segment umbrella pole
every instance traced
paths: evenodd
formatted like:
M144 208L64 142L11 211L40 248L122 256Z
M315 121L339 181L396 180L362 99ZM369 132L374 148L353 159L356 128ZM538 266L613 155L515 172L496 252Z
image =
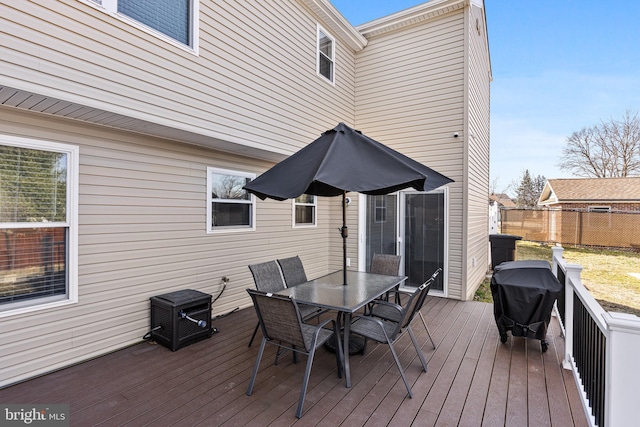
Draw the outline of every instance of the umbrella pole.
M343 239L343 285L347 285L347 245L348 229L346 225L346 191L343 191L342 198L342 212L343 224L341 230L341 235Z

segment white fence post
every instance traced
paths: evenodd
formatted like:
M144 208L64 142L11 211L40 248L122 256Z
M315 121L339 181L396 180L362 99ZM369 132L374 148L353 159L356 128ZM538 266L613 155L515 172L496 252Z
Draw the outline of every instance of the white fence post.
M573 323L574 301L574 287L568 284L570 280L574 279L579 283L582 266L575 264L565 264L565 318L563 319L565 330L565 357L563 361L563 365L564 369L572 370L573 348L573 331L574 327Z
M603 315L604 321L609 327L609 336L607 340L606 363L605 407L606 425L611 426L623 426L638 425L638 417L639 401L637 388L640 383L640 365L638 361L638 355L640 355L640 317L623 313L608 312Z
M553 246L552 249L552 271L557 278L558 274L558 267L559 263L558 260L562 259L563 253L564 250L562 246Z

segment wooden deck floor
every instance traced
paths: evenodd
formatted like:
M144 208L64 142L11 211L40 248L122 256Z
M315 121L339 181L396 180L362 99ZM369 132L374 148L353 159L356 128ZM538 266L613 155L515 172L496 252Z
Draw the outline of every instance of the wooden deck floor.
M398 344L398 351L415 396L409 399L387 346L369 344L366 355L351 356L352 388L347 389L337 376L334 355L322 349L316 354L302 419L296 419L295 412L306 359L294 365L290 355L283 356L277 366L273 366L274 348L268 345L252 397L245 394L259 345L259 337L250 349L246 346L257 320L253 309L238 311L215 321L214 325L220 331L211 338L173 352L164 347L145 342L63 370L0 390L0 403L61 403L70 405L71 425L130 426L219 426L269 425L378 426L588 426L571 373L561 369L562 339L555 319L548 332L549 350L541 354L539 341L510 337L506 344L500 343L490 304L430 298L422 310L438 347L433 349L418 318L412 324L428 363L429 370L424 374L407 335Z

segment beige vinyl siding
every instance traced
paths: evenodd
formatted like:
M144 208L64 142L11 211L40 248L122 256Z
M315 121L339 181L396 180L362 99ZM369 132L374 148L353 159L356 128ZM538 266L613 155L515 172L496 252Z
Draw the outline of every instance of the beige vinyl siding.
M225 234L206 234L206 167L211 166L259 173L270 165L264 162L197 147L36 114L0 107L0 133L10 134L76 145L80 147L78 304L20 315L0 318L2 334L2 351L0 355L0 387L35 375L53 370L139 341L149 328L149 297L181 289L195 289L217 296L222 288L221 277L226 276L232 280L213 308L214 315L225 314L237 307L243 308L251 305L245 289L254 285L247 265L299 254L311 278L330 272L328 261L334 221L327 198L318 198L318 227L292 229L291 201L257 201L257 229L253 232L237 232Z
M149 297L181 289L195 289L218 296L224 275L232 280L212 308L215 316L251 305L245 289L254 285L247 265L299 254L310 278L342 268L341 197L318 197L317 227L292 228L292 201L256 200L256 231L206 233L206 202L207 166L260 174L273 164L261 159L289 155L342 121L456 180L449 187L448 297L467 298L486 252L486 198L488 182L488 85L486 45L468 38L469 6L372 37L364 49L356 53L340 35L340 22L323 23L312 9L332 19L308 0L200 1L199 54L170 43L80 0L0 2L1 39L0 100L13 108L0 106L0 133L76 145L80 148L78 304L0 319L3 340L0 355L0 387L135 343L149 330ZM316 26L318 22L336 38L335 86L316 75ZM352 269L358 267L358 196L352 193L347 211L348 251ZM147 127L161 124L167 133L153 138ZM468 270L471 256L479 257L476 269ZM469 140L468 133L478 134L478 140Z
M487 195L489 191L489 104L490 63L483 9L473 5L467 9L469 22L467 26L467 37L469 49L467 73L468 118L467 122L468 130L467 140L468 144L467 167L467 190L466 199L468 203L466 243L467 251L466 257L467 265L466 292L462 295L468 299L472 299L475 291L486 275L488 255L488 212Z
M200 34L199 55L188 52L83 2L75 0L4 3L0 7L5 32L0 50L3 61L0 83L37 93L90 106L232 142L240 145L289 154L340 121L353 122L353 53L338 38L336 61L336 86L328 84L316 75L316 18L298 2L262 1L229 2L219 1L200 1ZM80 109L70 115L85 113Z
M455 298L462 298L462 266L463 182L464 148L462 138L453 138L453 132L462 133L464 117L464 52L463 29L464 19L462 11L456 11L410 27L371 38L367 46L356 57L356 127L368 135L419 161L456 181L449 185L449 245L448 296Z

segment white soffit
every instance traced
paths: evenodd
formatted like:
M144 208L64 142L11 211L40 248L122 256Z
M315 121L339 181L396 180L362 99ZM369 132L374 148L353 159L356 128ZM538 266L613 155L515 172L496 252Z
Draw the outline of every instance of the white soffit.
M432 0L427 2L358 26L356 28L361 34L367 38L392 31L423 21L463 8L471 3L482 6L482 1L478 0Z
M117 112L86 104L81 99L65 100L52 94L39 94L37 90L31 91L25 88L21 89L0 85L0 107L4 106L68 119L77 120L93 124L139 133L169 140L182 142L219 150L239 155L273 161L279 161L286 157L286 153L267 150L262 148L258 145L248 146L245 140L236 140L232 137L225 135L217 135L206 129L191 127L168 120L159 120L153 117L132 117L128 111L124 110Z

